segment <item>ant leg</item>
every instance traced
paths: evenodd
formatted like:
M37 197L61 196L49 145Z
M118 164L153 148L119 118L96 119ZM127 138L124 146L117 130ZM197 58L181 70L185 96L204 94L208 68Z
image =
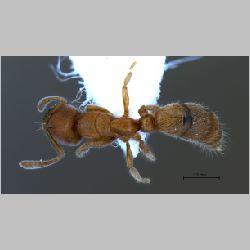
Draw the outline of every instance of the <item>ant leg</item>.
M152 112L154 115L160 108L158 106L154 105L142 105L140 109L139 108L138 112L140 115L142 117L148 114L148 111Z
M92 105L87 105L85 110L86 112L91 111L98 111L106 113L110 113L110 111L106 109L96 105L94 105L90 104Z
M76 155L78 158L82 158L88 152L90 148L101 148L111 144L114 140L114 138L112 137L104 137L104 138L87 142L83 144L79 147L78 147L76 151Z
M129 101L128 90L127 86L132 77L132 70L137 63L136 61L130 66L129 70L130 70L128 74L126 76L123 82L123 90L122 88L123 102L124 112L123 117L128 117L128 111Z
M150 184L150 178L142 178L140 174L136 168L134 167L133 166L133 158L131 149L128 141L126 141L126 145L127 149L126 155L127 165L129 169L129 171L132 177L139 183Z
M50 142L51 142L52 146L56 151L57 152L57 156L49 160L45 161L39 160L41 161L33 161L27 160L19 162L20 167L22 167L25 169L36 169L40 168L47 167L55 163L60 161L65 155L65 153L63 149L53 138L47 130L46 131L46 132Z
M139 147L141 152L145 157L151 161L155 161L156 159L154 154L141 138L140 134L138 133L132 138L135 140L139 141Z
M43 112L50 102L55 101L59 102L59 104L66 104L67 102L67 101L64 97L56 96L48 96L46 97L45 97L40 100L39 101L37 105L37 108L39 112Z

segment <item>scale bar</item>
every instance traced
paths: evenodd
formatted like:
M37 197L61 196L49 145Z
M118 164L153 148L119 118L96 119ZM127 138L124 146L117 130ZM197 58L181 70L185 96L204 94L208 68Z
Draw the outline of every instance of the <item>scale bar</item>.
M197 179L195 178L203 179L201 178L208 179L216 179L220 180L220 176L183 176L183 180L186 179Z

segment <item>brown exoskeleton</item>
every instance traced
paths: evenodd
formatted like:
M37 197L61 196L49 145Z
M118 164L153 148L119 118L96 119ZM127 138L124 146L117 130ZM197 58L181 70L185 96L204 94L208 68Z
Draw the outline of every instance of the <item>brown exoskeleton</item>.
M211 151L218 152L222 151L222 130L218 118L215 113L211 112L205 107L199 104L191 103L174 103L161 107L154 105L142 105L138 112L140 115L140 119L133 119L129 117L129 99L127 86L132 76L132 70L136 63L135 61L131 66L129 72L125 78L123 84L123 101L124 113L122 117L116 117L106 109L95 105L87 105L85 111L82 112L69 104L65 98L57 96L49 96L41 99L38 103L38 111L43 112L50 102L55 101L57 102L44 116L42 128L47 135L52 145L57 152L57 156L47 161L20 161L20 166L26 169L31 169L47 167L61 160L65 154L61 145L78 145L84 137L86 140L76 151L76 156L81 158L87 153L90 148L104 147L112 144L115 140L119 139L126 143L126 159L129 172L136 181L142 183L150 183L150 178L142 178L138 171L133 165L133 158L129 140L135 140L139 142L140 153L153 162L156 158L149 148L141 138L139 132L152 132L158 130L168 135L186 140L204 147Z

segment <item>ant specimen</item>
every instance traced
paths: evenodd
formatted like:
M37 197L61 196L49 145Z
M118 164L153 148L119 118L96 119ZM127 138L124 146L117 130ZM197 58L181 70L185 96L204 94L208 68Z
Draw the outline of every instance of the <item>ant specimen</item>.
M132 70L137 63L136 60L130 67L128 73L123 82L123 87L122 91L124 112L122 117L116 117L106 109L95 105L87 105L83 112L68 104L65 98L57 96L50 96L42 98L38 103L37 107L39 112L43 112L52 101L58 102L53 107L49 109L43 119L42 128L47 135L52 145L57 152L57 156L49 160L43 161L22 161L18 164L25 169L33 169L47 167L61 160L66 155L61 145L77 145L81 142L82 138L86 138L86 142L77 148L76 152L76 156L81 158L92 148L100 148L111 144L118 139L122 140L126 145L126 160L129 171L133 178L139 183L150 183L150 179L141 177L138 171L133 165L133 158L129 140L135 140L139 142L140 153L153 162L156 158L149 148L141 138L139 131L146 132L152 132L157 130L166 134L166 135L182 139L198 145L211 151L218 152L222 151L223 132L217 116L202 105L193 103L173 103L162 107L155 105L142 105L138 112L140 115L140 119L133 119L129 117L129 98L127 86L131 79L132 75Z

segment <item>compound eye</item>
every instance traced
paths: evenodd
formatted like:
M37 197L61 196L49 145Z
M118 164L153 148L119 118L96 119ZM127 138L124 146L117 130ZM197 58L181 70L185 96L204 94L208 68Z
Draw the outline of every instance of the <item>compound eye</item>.
M192 124L192 117L190 113L191 112L185 111L184 110L183 117L183 128L186 130L190 128Z

